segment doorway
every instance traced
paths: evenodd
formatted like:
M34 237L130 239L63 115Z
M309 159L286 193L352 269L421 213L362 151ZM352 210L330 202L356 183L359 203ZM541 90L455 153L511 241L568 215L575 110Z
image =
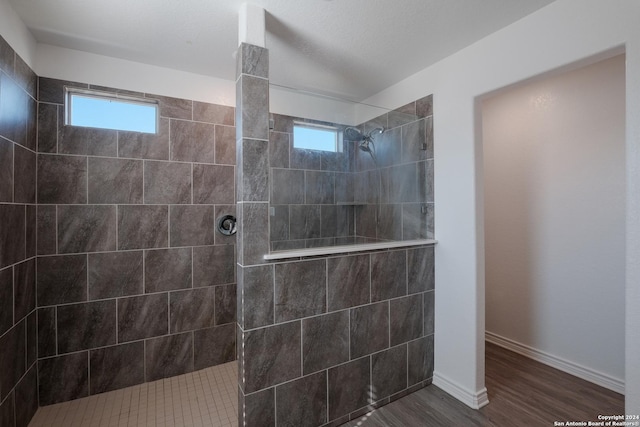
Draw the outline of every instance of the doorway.
M495 93L482 100L482 122L484 174L486 337L488 341L617 392L624 393L624 375L625 221L625 55L619 55L577 69L549 75Z

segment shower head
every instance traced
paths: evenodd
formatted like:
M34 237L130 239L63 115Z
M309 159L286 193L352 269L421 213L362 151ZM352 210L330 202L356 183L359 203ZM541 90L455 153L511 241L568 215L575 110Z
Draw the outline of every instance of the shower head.
M385 131L384 127L378 127L365 134L358 129L354 127L347 127L344 131L344 135L347 140L358 142L370 142L373 138L373 137L381 134Z
M366 137L361 131L354 127L347 127L344 131L344 135L347 140L354 141L358 142L366 139Z

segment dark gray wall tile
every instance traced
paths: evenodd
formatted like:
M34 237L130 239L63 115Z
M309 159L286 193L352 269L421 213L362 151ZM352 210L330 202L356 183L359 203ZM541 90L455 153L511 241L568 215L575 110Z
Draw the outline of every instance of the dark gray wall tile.
M57 242L56 229L57 225L56 206L39 205L37 208L37 255L44 255L55 254L57 251Z
M406 263L406 251L390 251L371 254L371 293L372 301L379 301L402 296L407 294Z
M25 235L26 231L25 206L21 205L10 205L2 204L0 207L0 224L3 224L0 228L0 268L16 263L25 259L26 253L26 239Z
M146 295L118 299L117 303L118 311L118 342L124 342L131 341L168 334L168 297L166 293Z
M280 241L289 239L289 205L270 205L270 209L272 209L273 213L270 217L270 237L271 241Z
M389 317L388 313L389 307L388 302L382 302L352 309L350 323L350 344L351 358L357 358L389 347Z
M280 322L324 313L326 309L326 260L313 260L281 264L276 264L275 269L275 322Z
M293 134L293 124L296 119L295 117L272 113L269 118L273 120L273 131L286 133Z
M428 95L428 96L421 98L416 101L416 113L418 117L425 117L433 115L433 95Z
M36 205L25 205L26 213L25 236L25 258L36 257L37 239L37 209Z
M374 400L378 400L401 391L407 387L407 345L402 345L371 355L372 391L374 395Z
M36 366L33 366L20 381L17 385L15 391L16 409L15 407L16 423L16 427L27 427L38 409L38 395L37 370Z
M9 77L4 73L0 73L0 110L2 113L0 116L0 135L16 143L24 146L26 145L28 113L28 95Z
M54 104L50 104L39 102L38 105L38 113L37 124L38 128L37 143L37 151L40 152L53 153L57 152L58 128L57 128L59 120L58 117L59 111L61 112L61 106Z
M71 126L59 123L58 128L58 153L97 156L102 156L117 157L117 131L109 129L103 129ZM59 120L63 117L59 116Z
M245 396L239 387L240 406L239 409L239 425L250 426L256 425L271 426L275 426L275 388L271 388Z
M26 371L26 321L22 321L18 323L0 338L0 400L4 399L7 395L15 386Z
M221 164L236 165L236 127L216 125L215 128L215 163Z
M13 392L5 401L0 404L0 425L7 426L11 427L15 425L15 416L14 397Z
M434 178L433 159L418 162L418 201L423 202L434 202Z
M140 294L144 293L143 278L143 251L128 251L122 252L91 254L88 255L88 274L89 300L109 298Z
M250 265L261 264L264 262L263 255L269 253L268 203L244 203L238 205L238 216L240 224L238 232L238 262L244 265Z
M170 329L171 333L181 332L212 327L215 325L215 287L206 287L204 288L192 289L173 292L169 293Z
M434 335L430 335L408 343L408 385L411 386L433 377L434 361Z
M233 107L195 101L193 103L193 120L203 122L226 125L230 126L234 126L235 107Z
M421 119L410 123L401 127L402 133L402 146L401 150L402 156L402 162L406 163L428 159L428 155L426 139L426 129L425 120Z
M193 101L189 100L157 95L146 95L147 98L154 99L158 101L161 117L166 117L178 119L191 120L193 116Z
M425 293L424 294L424 335L431 335L434 331L434 291L430 291Z
M358 409L366 406L369 402L368 401L371 381L370 376L370 357L364 357L328 370L328 391L329 419L332 420L348 414Z
M0 271L0 336L3 334L13 326L14 306L13 299L13 269L11 266Z
M245 392L249 393L263 389L301 376L302 371L301 360L301 327L300 322L290 322L282 324L245 332L243 354L244 360ZM265 349L273 349L268 351Z
M402 232L404 240L423 239L428 238L428 231L429 209L427 204L413 203L406 203L402 205Z
M99 158L90 157L88 160L88 202L96 204L133 204L142 203L143 195L143 161L130 160Z
M37 303L39 307L53 305L86 301L87 297L87 255L64 255L66 256L37 257Z
M27 108L28 112L27 119L27 129L26 142L25 147L34 152L37 150L37 108L38 102L33 98L27 96Z
M305 191L305 178L304 171L300 170L278 169L272 169L272 184L270 202L275 205L299 204L304 203Z
M0 137L0 202L13 202L14 182L14 171L13 167L14 163L14 144L7 140Z
M145 341L145 379L147 382L182 374L193 371L193 343L192 332L182 334L172 335L150 339Z
M305 202L308 204L335 204L335 174L331 172L305 171Z
M328 310L331 311L366 304L370 302L370 260L369 255L358 255L356 256L347 256L328 259Z
M35 284L36 278L36 260L33 258L14 266L14 315L16 323L28 315L36 306L36 288Z
M60 104L64 104L64 86L88 89L88 84L84 84L75 82L43 77L38 77L38 101Z
M349 360L349 311L345 310L340 312L332 313L303 320L302 330L303 352L303 374L307 374L331 367Z
M90 351L89 361L90 375L90 389L89 391L91 395L123 388L143 383L144 381L144 344L141 340L137 342L113 346Z
M165 249L145 251L145 292L149 293L190 288L192 285L192 269L191 248L181 248L179 249Z
M242 280L238 277L238 286L243 285L242 291L244 308L244 328L251 329L272 324L274 323L274 300L273 277L273 265L263 265L265 266L247 267L241 267L241 271L243 276Z
M290 239L309 239L321 237L321 205L292 205L290 208Z
M391 167L389 174L389 187L394 190L390 192L389 196L390 198L389 203L409 203L418 201L418 192L417 194L418 180L417 165L414 163L404 165Z
M38 358L42 358L57 355L56 334L56 320L55 307L49 307L47 308L41 308L37 310L38 348L37 354Z
M168 219L169 211L167 205L149 206L123 205L118 207L118 250L159 248L168 246Z
M357 206L356 210L355 233L357 236L375 238L377 234L377 205L365 205L363 206Z
M65 305L57 307L57 329L58 353L65 353L116 344L116 300L111 300Z
M243 74L238 80L237 84L241 87L240 93L241 115L241 121L235 125L240 127L240 136L243 138L251 138L267 140L269 129L268 123L269 117L269 93L268 80Z
M348 151L342 152L321 152L321 169L329 171L340 171L347 172L351 171L350 166L350 155Z
M59 253L71 253L105 251L111 251L116 250L116 207L95 205L88 206L68 205L58 206L58 247Z
M415 102L411 102L388 113L388 127L393 128L416 120L416 109Z
M26 366L28 367L32 365L37 360L38 356L37 351L38 353L38 331L37 312L34 310L27 316L26 321L27 343L26 355L27 359Z
M393 346L413 340L422 336L423 326L423 303L421 294L417 294L402 298L396 299L390 301L390 345Z
M88 356L86 351L66 355L43 359L39 359L38 364L39 404L43 406L75 399L88 396L89 390Z
M197 370L229 362L236 360L236 324L228 324L194 331L194 369Z
M36 183L36 154L26 149L16 146L15 147L14 158L15 163L14 180L15 189L14 190L14 201L17 203L35 203Z
M170 206L170 243L171 247L186 246L214 245L215 240L215 228L214 207L209 205L187 205L183 206Z
M289 133L271 131L269 135L269 148L270 168L289 168L290 137Z
M237 288L235 284L228 285L215 286L215 324L218 325L234 322L236 321L236 310L237 302L236 300Z
M203 163L214 163L215 159L215 130L214 125L205 123L194 122L179 120L171 120L171 126L170 149L170 159L174 161L200 162Z
M0 68L8 74L11 75L14 69L15 57L15 52L6 40L0 35Z
M61 204L86 203L87 199L87 161L85 157L56 155L38 154L38 168L37 203L42 204Z
M317 170L321 170L321 153L320 151L295 148L293 139L293 137L291 141L290 160L290 167L296 169Z
M170 119L166 118L160 118L158 122L157 134L144 133L138 132L118 131L118 153L120 157L161 160L169 160L169 137Z
M268 49L259 46L243 43L239 46L237 62L238 60L238 66L237 68L240 73L259 77L268 78L269 62L269 58Z
M193 248L193 281L194 287L199 287L226 284L235 282L235 272L236 268L235 255L235 245L220 245L218 246L205 246Z
M378 206L378 215L377 238L384 240L402 240L403 234L403 228L399 225L402 217L402 205L398 204L385 204Z
M276 387L276 415L279 425L290 426L316 426L321 425L327 422L327 377L325 371L319 373L307 376L299 379Z
M144 201L148 204L183 204L191 202L191 165L184 163L145 161L144 170Z
M434 264L434 248L434 246L407 250L408 284L408 293L414 293L428 291L434 289Z
M231 204L235 203L235 174L234 167L230 166L213 165L193 164L193 198L195 204Z
M264 141L244 138L241 142L242 144L242 170L240 174L243 180L237 184L243 186L239 191L243 201L269 201L269 163L268 142Z

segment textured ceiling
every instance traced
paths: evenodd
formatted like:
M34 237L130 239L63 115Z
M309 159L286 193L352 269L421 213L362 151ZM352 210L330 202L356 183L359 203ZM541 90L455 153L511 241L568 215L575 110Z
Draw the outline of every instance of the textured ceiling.
M267 47L270 51L270 80L277 84L362 100L548 4L554 0L253 0L267 11ZM235 73L235 61L232 56L237 47L238 11L243 0L8 0L39 42L74 49L232 80Z

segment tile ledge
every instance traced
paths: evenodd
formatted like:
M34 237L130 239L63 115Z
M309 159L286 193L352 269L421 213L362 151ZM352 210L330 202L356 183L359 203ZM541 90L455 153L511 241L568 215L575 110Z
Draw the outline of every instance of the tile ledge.
M275 251L264 255L264 260L275 260L315 256L338 254L367 251L374 250L429 245L435 245L438 241L433 239L421 239L417 240L396 241L335 246L279 251Z

